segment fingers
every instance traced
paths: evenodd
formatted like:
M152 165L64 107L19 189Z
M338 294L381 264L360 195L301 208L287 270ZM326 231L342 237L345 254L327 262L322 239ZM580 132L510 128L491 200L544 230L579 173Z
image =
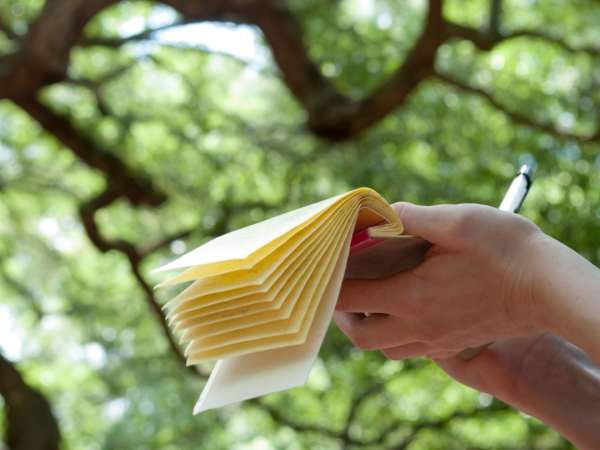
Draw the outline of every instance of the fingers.
M391 305L396 297L396 292L391 292L387 280L344 280L341 287L336 308L339 311L359 313L380 313L389 314Z
M404 224L404 233L421 237L433 243L448 248L459 249L470 243L476 243L482 239L488 239L489 226L498 227L502 214L497 209L481 205L468 204L454 205L420 206L402 202L391 205Z
M421 281L413 276L408 270L383 280L345 280L342 285L336 306L337 311L356 313L369 313L392 314L403 316L410 315L412 309L419 308L414 293L418 292Z
M455 213L454 207L450 205L443 205L427 207L425 206L419 206L404 202L399 202L392 205L391 206L398 215L404 225L404 234L412 235L424 238L430 242L440 244L445 241L444 234L448 228L448 224L451 218Z
M440 350L442 351L434 350L436 351L431 351L426 354L426 358L433 360L441 360L452 357L457 355L458 351L446 350Z
M373 315L368 317L363 314L347 313L336 311L333 318L339 327L359 349L367 350L381 349L382 353L389 359L398 360L406 359L425 355L431 350L429 346L422 342L410 342L410 332L403 333L400 329L402 324L398 317L383 315Z
M394 360L401 360L426 355L429 350L430 350L426 343L419 342L412 343L396 347L389 348L387 349L383 349L382 352L387 358Z
M368 317L363 314L348 313L337 311L334 314L334 319L341 330L357 347L363 350L371 350L395 347L412 343L414 340L415 332L409 324L401 318L396 316L377 314Z

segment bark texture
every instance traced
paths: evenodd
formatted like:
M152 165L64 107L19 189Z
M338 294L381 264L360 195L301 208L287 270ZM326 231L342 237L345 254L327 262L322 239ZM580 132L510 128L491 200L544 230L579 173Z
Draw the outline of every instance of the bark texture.
M49 402L37 391L26 384L17 370L12 363L0 355L0 394L4 398L7 422L6 437L6 443L11 450L58 450L60 442L60 433L57 422L53 416Z

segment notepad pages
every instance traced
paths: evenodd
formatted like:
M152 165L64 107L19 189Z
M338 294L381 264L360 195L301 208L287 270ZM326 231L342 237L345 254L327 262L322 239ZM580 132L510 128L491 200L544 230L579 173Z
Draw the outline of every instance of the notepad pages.
M203 392L194 409L194 414L210 409L272 393L304 385L307 380L322 343L331 319L344 275L351 237L351 230L349 230L339 257L315 315L307 340L304 344L244 355L219 361L213 371Z

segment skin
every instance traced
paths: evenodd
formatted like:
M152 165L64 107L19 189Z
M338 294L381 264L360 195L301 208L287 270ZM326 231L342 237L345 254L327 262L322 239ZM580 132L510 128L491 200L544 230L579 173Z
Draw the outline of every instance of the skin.
M390 359L402 359L425 355L434 360L447 373L461 383L490 394L547 423L581 449L599 448L600 432L596 430L600 417L600 270L572 250L546 235L535 225L523 217L481 205L446 205L426 207L397 202L393 207L405 225L405 233L423 237L433 244L421 265L384 280L346 280L343 285L334 316L336 323L358 348L369 350L379 349ZM489 342L497 342L468 362L454 355L468 347L478 347Z

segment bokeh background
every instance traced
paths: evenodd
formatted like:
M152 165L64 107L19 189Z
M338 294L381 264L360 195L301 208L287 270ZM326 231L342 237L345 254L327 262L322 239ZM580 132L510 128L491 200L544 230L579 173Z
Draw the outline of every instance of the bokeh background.
M534 165L537 178L521 213L597 265L600 218L600 118L600 2L551 0L283 0L171 0L164 2L94 0L0 0L0 396L4 449L259 449L573 449L552 429L493 398L455 383L428 360L387 361L380 353L359 351L332 324L307 386L192 417L192 408L210 373L211 364L187 369L159 308L177 292L153 289L163 275L150 275L151 270L221 234L362 186L372 187L391 202L404 200L424 205L471 202L497 206L520 164Z

